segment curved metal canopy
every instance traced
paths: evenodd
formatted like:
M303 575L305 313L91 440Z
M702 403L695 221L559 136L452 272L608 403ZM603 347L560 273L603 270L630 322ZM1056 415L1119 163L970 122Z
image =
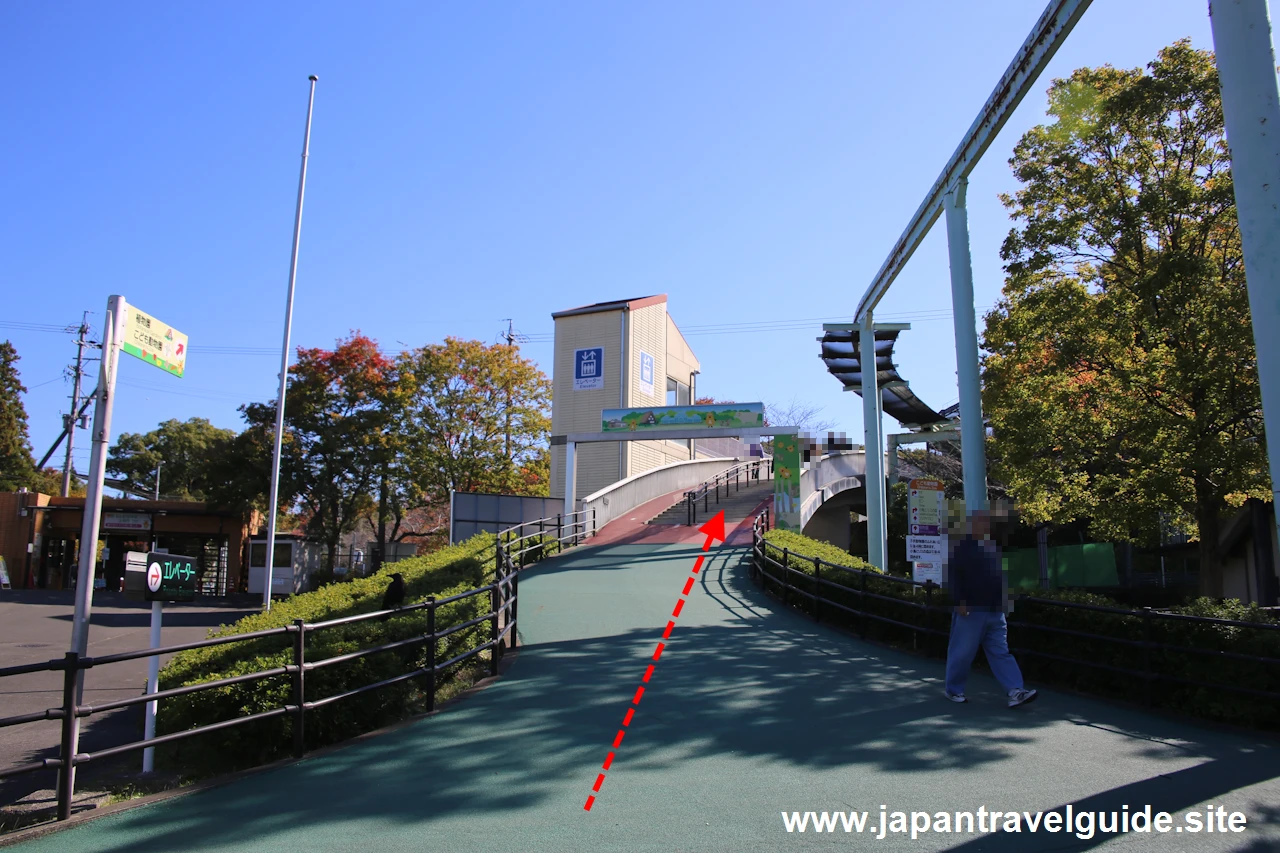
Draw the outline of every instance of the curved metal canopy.
M899 374L892 360L893 348L901 329L875 329L876 377L881 393L883 411L907 428L922 428L949 420L916 397ZM852 390L861 395L862 373L860 342L860 330L827 330L821 339L821 357L831 374L841 381L847 390Z

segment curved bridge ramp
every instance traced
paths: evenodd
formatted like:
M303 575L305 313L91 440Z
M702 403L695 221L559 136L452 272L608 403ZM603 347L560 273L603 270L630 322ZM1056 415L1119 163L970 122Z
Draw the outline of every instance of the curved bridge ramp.
M1162 851L1279 849L1280 748L1259 736L1214 730L1052 690L1033 705L1009 711L991 678L975 672L967 706L942 699L942 664L868 644L814 623L767 598L747 578L744 549L714 548L699 575L638 706L633 698L699 550L695 545L586 547L531 569L520 582L522 649L505 678L439 714L332 752L201 792L124 811L17 846L24 853L141 853L151 851L311 853L457 851L765 851L843 848L924 851L1021 851L1112 848L1143 838ZM1080 838L1044 832L898 835L873 843L880 810L1062 810L1068 802L1078 809L1158 808L1178 812L1212 803L1249 816L1245 833ZM868 811L867 832L787 832L781 812ZM610 750L616 754L589 813L583 806ZM610 747L630 706L637 712L617 750Z

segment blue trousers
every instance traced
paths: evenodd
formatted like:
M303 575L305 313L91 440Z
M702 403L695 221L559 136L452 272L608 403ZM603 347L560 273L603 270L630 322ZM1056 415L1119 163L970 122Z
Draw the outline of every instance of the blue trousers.
M1023 687L1024 683L1019 667L1008 649L1006 620L1004 612L970 612L966 615L953 614L946 664L946 690L954 694L964 694L968 675L979 646L983 648L992 673L1007 693Z

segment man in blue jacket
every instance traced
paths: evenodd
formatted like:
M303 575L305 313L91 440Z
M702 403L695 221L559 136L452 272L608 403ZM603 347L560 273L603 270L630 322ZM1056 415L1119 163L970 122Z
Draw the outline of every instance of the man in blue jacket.
M1008 648L1006 613L1010 600L1002 565L1002 555L992 535L991 515L984 510L970 513L967 534L951 547L948 562L948 588L954 608L947 655L945 696L953 702L962 703L967 701L964 691L970 668L979 647L983 648L992 673L1007 693L1009 708L1035 700L1038 691L1025 688L1021 672Z

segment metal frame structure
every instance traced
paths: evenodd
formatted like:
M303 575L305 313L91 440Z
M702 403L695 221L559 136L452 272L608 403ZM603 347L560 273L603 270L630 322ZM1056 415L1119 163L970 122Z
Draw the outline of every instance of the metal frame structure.
M1209 0L1215 53L1219 71L1226 131L1232 154L1233 176L1253 321L1264 416L1280 413L1280 324L1280 224L1272 187L1280 186L1280 137L1267 131L1280 125L1280 97L1267 0ZM941 214L946 214L960 406L964 488L967 510L986 509L985 428L962 429L964 424L983 425L975 310L965 194L970 173L1089 6L1092 0L1051 0L858 303L855 318L870 338L873 311ZM1280 505L1280 431L1266 430L1274 500ZM866 447L882 448L880 419L864 395ZM867 481L883 482L881 454L867 453ZM869 504L869 512L879 512L883 531L884 503ZM883 540L870 546L873 554L885 548ZM864 347L869 363L874 357L873 349Z

